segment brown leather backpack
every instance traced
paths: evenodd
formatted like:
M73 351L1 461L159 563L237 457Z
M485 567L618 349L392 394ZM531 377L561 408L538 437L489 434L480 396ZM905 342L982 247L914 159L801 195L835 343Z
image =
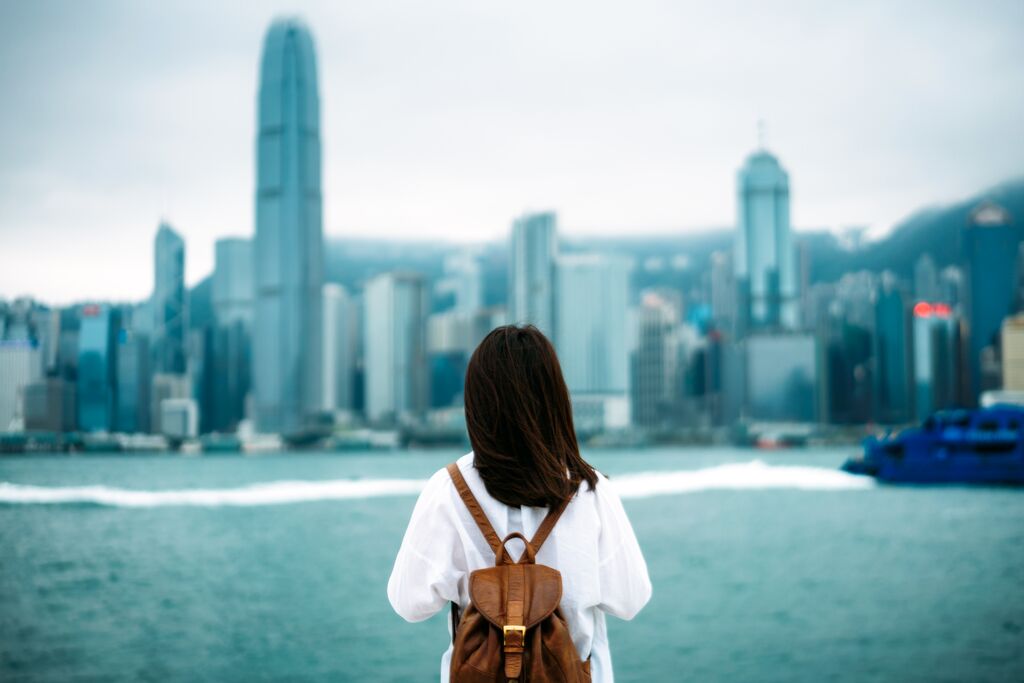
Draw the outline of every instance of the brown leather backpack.
M517 531L500 540L455 463L446 467L455 486L495 555L496 566L471 572L469 580L470 603L460 620L456 606L452 603L453 633L453 653L450 666L450 683L586 683L590 681L590 660L581 661L571 638L567 622L559 606L562 594L561 574L556 569L535 563L536 555L570 500L549 511L531 541ZM520 538L527 548L518 562L513 562L504 546L511 538Z

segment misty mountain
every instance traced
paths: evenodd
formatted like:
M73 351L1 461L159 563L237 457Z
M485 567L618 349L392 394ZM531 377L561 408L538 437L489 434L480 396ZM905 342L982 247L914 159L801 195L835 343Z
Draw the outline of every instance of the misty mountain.
M895 226L887 235L853 250L845 247L835 235L827 231L795 232L795 243L805 245L810 259L810 282L833 282L852 271L865 270L880 272L887 269L912 282L914 264L923 253L930 254L939 268L960 262L961 237L973 208L986 199L998 203L1009 211L1019 240L1024 240L1024 178L1009 181L957 203L920 209ZM646 287L670 287L690 294L705 281L712 252L732 249L733 231L730 227L676 235L603 237L570 236L562 238L560 248L567 252L589 251L610 252L631 256L636 264L632 281L634 293ZM325 280L341 284L354 293L361 291L366 281L375 274L395 270L415 271L434 281L443 276L445 257L467 246L439 241L399 241L395 240L330 238L325 243ZM507 299L508 264L505 240L467 247L476 251L481 264L484 306L504 305ZM191 327L198 327L212 321L210 276L191 289ZM444 307L445 301L435 301L435 308Z

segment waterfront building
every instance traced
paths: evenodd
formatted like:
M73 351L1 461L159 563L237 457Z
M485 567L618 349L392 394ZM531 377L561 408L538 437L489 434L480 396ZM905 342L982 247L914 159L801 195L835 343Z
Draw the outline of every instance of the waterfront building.
M940 290L939 301L946 303L959 313L962 313L962 309L964 304L964 276L961 268L954 265L950 265L940 271L939 282L939 286Z
M716 329L732 332L736 313L737 296L732 254L726 251L719 251L711 253L710 285L710 294L712 317Z
M554 266L557 255L557 220L554 212L524 214L513 222L509 253L509 318L511 323L522 324L529 323L534 325L550 338L554 333L554 311L555 291Z
M148 433L150 429L150 402L151 352L148 337L122 326L117 333L117 404L116 431L128 433Z
M917 259L914 269L914 297L915 301L935 302L940 300L941 292L938 273L935 263L930 254L924 253Z
M159 372L172 373L181 373L187 370L186 332L188 328L187 293L185 282L185 243L181 236L166 222L161 222L154 243L155 269L154 288L151 300L152 311L154 316L153 331L154 368Z
M911 421L913 404L911 350L910 308L907 296L894 274L887 271L881 277L873 297L874 317L873 353L874 357L873 386L874 419L883 424L901 424Z
M152 376L150 399L150 429L153 434L163 434L164 430L162 422L163 414L163 403L168 400L175 399L185 399L192 400L192 390L190 377L185 374L156 373Z
M208 414L209 426L212 430L221 432L234 431L242 420L246 418L246 400L251 391L252 339L254 308L253 240L244 238L224 238L217 241L215 247L215 264L212 282L212 301L215 323L212 354L213 374L216 378L212 388L213 404Z
M81 320L78 340L77 391L78 428L84 431L114 431L116 427L117 391L117 335L121 327L119 310L107 304L88 304L81 307Z
M423 276L412 273L386 273L374 277L366 285L364 292L364 335L363 339L365 382L364 398L366 418L374 423L393 424L421 419L427 408L429 400L429 378L426 351L426 318L429 305L427 288Z
M312 34L302 21L290 18L273 21L264 38L258 94L255 253L255 320L253 336L252 372L256 429L261 432L300 436L314 424L322 402L322 301L323 267L320 118L316 58Z
M957 403L957 379L959 375L959 321L949 305L941 302L916 302L913 308L913 361L915 394L914 399L916 420L922 421L937 410L955 407Z
M358 339L358 309L353 299L344 287L335 283L326 283L323 288L323 328L324 332L323 349L323 399L322 408L329 412L353 410L354 377Z
M444 276L438 288L451 294L453 301L453 310L467 316L472 315L482 307L483 295L482 281L480 265L475 256L469 251L464 251L446 256L444 260Z
M20 431L24 428L26 388L41 378L43 374L43 356L41 348L32 340L24 339L10 339L0 341L0 432L9 431Z
M737 318L741 332L763 329L795 329L798 323L797 277L791 235L789 177L775 156L762 149L750 155L738 173L737 228L733 260L737 293Z
M1001 332L1002 374L1002 389L1008 391L1024 391L1024 314L1010 317L1004 321Z
M1016 232L1006 209L992 202L983 202L971 212L968 225L963 236L963 252L967 294L966 321L967 353L969 390L967 398L973 406L982 391L997 388L986 384L982 360L986 348L996 348L1003 319L1013 312L1016 262L1019 246ZM990 349L986 355L994 356Z
M637 345L632 353L631 412L633 423L641 427L655 428L668 426L672 420L680 389L680 353L677 342L677 329L679 324L674 307L663 298L649 291L642 295L636 318L637 332Z
M578 407L586 405L586 414L600 421L602 428L615 428L629 425L629 359L627 311L631 265L629 260L617 254L565 254L557 259L555 271L555 344L576 414ZM585 425L578 422L576 427L582 431Z
M75 430L75 395L76 387L73 383L58 377L44 377L25 386L24 399L24 426L26 431L68 432Z
M788 334L760 334L748 336L742 343L745 378L745 393L742 413L747 419L759 421L811 423L822 419L824 412L821 405L824 394L824 380L817 339L812 334L792 333Z

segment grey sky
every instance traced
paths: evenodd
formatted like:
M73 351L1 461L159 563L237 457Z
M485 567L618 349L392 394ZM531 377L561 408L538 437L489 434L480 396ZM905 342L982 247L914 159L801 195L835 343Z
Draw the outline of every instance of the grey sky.
M566 233L670 232L733 224L735 171L756 144L756 120L767 119L768 144L791 174L793 223L799 228L867 225L880 232L921 205L958 199L1024 171L1024 2L660 2L408 1L270 3L19 2L0 2L0 297L29 293L56 304L89 297L139 300L151 291L153 236L164 215L187 239L187 281L194 284L211 270L216 237L252 234L254 102L262 34L275 14L304 15L317 41L322 105L325 235L422 237L472 242L504 236L513 217L526 209L555 208Z

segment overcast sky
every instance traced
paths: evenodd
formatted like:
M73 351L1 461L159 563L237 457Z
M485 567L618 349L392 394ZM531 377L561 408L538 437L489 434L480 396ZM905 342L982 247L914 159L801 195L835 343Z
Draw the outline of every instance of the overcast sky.
M791 174L793 224L798 228L868 225L877 234L920 206L957 200L1003 180L1024 175L1024 2L649 2L434 0L351 2L0 2L0 298L28 293L53 304L91 298L142 299L152 288L152 243L160 217L166 217L187 239L187 280L192 285L211 271L215 238L253 233L254 102L262 34L276 14L300 14L312 27L319 60L325 236L415 237L471 242L505 237L512 217L528 209L554 208L567 234L668 233L734 224L735 172L757 143L757 120L767 120L767 143Z

